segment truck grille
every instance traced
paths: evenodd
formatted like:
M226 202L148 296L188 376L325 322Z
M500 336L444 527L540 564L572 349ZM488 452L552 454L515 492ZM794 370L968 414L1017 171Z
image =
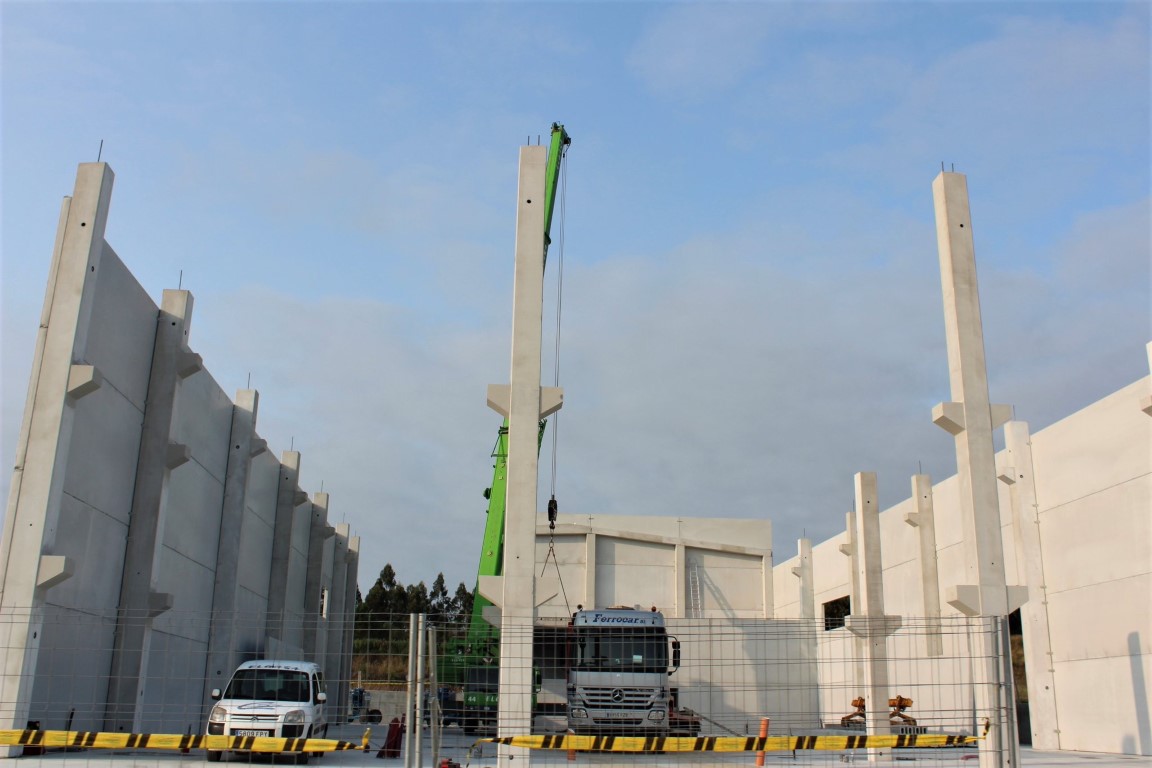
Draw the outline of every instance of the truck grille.
M588 687L581 689L582 697L588 707L595 709L647 709L652 705L653 697L652 690L603 687Z

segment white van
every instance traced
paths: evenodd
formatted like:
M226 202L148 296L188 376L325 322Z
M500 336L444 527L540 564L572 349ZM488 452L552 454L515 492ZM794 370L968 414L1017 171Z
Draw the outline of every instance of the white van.
M224 690L212 689L212 699L218 702L212 707L207 726L208 735L248 736L290 738L326 738L327 724L324 705L327 699L320 666L310 662L275 660L262 660L241 663ZM223 751L207 751L208 761L220 761ZM297 754L297 763L307 763L309 754Z

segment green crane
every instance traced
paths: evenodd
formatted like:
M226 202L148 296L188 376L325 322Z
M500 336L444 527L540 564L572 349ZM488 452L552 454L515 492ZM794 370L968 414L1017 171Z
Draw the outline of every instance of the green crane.
M466 731L473 732L480 727L494 727L497 715L500 630L484 619L484 609L493 604L479 593L480 576L502 576L507 486L508 419L498 430L497 441L492 453L494 468L492 485L483 492L488 501L487 516L478 568L477 583L473 593L472 611L464 640L450 645L443 666L445 673L441 678L464 688L462 721ZM562 158L571 140L562 125L553 122L546 168L545 190L544 264L551 244L551 227ZM538 451L543 438L546 422L539 423Z

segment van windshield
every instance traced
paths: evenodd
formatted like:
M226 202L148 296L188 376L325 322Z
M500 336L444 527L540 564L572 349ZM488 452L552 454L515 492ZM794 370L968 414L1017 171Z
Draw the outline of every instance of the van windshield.
M239 669L228 685L223 695L223 699L261 700L291 702L305 702L310 700L309 681L307 672L273 669Z

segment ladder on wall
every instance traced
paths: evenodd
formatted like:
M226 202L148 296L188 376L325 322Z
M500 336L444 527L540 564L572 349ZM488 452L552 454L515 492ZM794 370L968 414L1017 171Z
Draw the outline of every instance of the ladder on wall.
M699 568L699 564L693 563L690 567L688 572L689 582L689 601L687 615L691 618L702 618L702 601Z

